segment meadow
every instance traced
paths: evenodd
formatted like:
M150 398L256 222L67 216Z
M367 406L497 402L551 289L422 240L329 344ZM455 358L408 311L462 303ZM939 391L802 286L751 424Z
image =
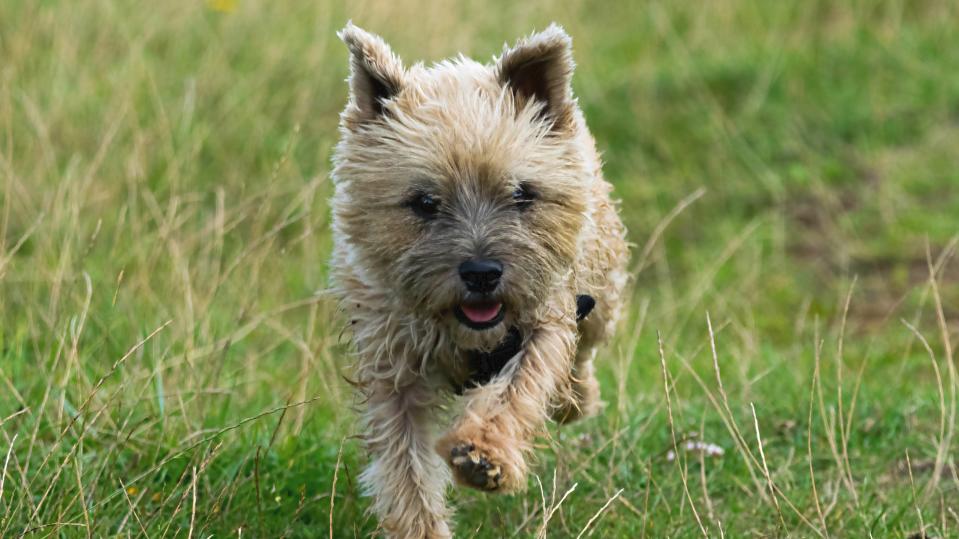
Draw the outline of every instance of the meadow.
M348 20L384 36L407 63L464 54L487 60L516 38L557 20L573 36L578 69L573 86L604 156L633 244L630 312L599 362L606 410L588 422L549 429L525 494L498 498L459 489L453 491L458 537L959 537L959 471L956 467L959 201L959 4L949 0L820 0L673 2L511 2L175 0L147 3L118 0L5 0L0 3L0 537L369 537L377 528L355 479L364 462L349 385L349 335L326 294L331 154L346 93L347 55L334 33Z

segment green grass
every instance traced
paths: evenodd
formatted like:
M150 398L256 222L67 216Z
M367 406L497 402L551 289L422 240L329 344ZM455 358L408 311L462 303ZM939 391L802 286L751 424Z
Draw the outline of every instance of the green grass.
M497 498L455 489L459 537L577 537L591 520L592 537L856 537L959 536L959 477L953 460L958 388L952 355L959 318L959 266L954 257L959 229L959 10L952 1L632 2L598 6L584 2L386 2L218 2L225 12L198 1L142 2L6 0L0 4L0 483L0 537L63 537L362 537L376 530L355 478L364 464L348 387L348 343L322 290L327 285L329 158L345 96L346 52L333 33L349 19L385 36L406 60L436 60L460 52L487 59L506 42L556 19L574 36L578 69L574 86L602 150L630 232L636 272L629 316L601 359L605 414L580 425L550 429L526 494ZM720 458L670 450L692 437L724 448Z

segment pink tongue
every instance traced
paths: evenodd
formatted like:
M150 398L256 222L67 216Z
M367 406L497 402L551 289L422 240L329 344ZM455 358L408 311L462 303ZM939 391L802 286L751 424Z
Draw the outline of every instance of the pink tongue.
M499 313L502 305L498 303L480 306L473 306L461 305L461 310L470 321L480 323L487 322L495 318Z

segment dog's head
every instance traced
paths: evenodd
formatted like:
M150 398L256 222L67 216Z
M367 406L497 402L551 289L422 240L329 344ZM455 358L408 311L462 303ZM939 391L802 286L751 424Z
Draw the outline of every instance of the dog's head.
M334 224L349 244L349 262L378 284L388 288L403 312L436 322L450 331L450 338L465 348L489 348L501 340L510 325L532 325L550 291L570 272L574 262L596 158L569 86L573 70L570 37L557 25L520 41L488 66L461 57L428 67L418 64L407 69L382 39L349 24L340 34L351 55L350 100L341 118L341 139L334 158Z

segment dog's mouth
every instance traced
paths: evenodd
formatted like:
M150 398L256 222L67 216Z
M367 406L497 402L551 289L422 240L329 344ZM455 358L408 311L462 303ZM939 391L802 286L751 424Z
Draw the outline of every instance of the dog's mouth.
M459 321L468 327L475 330L482 330L491 328L501 323L505 315L505 310L501 302L491 301L469 301L460 304L454 308L454 314Z

